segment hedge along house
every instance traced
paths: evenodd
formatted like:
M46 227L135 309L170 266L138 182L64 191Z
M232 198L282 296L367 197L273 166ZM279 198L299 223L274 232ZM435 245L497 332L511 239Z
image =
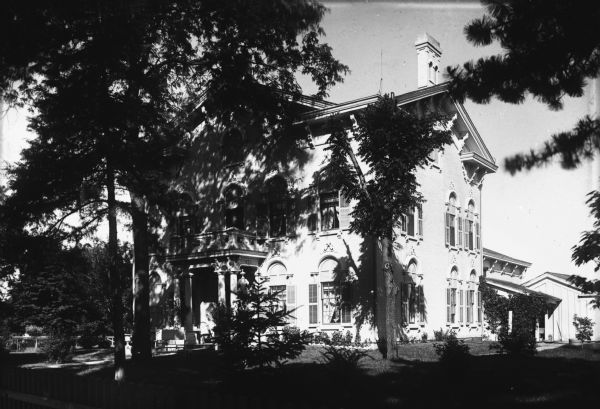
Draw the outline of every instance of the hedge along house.
M382 321L381 306L385 305L382 257L376 246L348 230L353 203L347 201L338 188L322 181L318 174L327 161L327 123L333 118L344 120L351 136L353 117L381 97L375 95L339 104L307 98L295 101L302 114L301 126L312 136L312 145L305 148L305 161L256 177L263 169L248 156L229 160L230 155L205 156L210 150L203 148L207 137L196 143L196 155L185 167L182 185L192 205L173 216L164 238L165 253L153 259L151 281L155 304L153 318L155 327L173 327L186 334L186 342L193 343L212 330L217 305L232 306L237 290L259 275L266 278L269 289L278 292L282 304L295 309L292 325L315 332L349 331L363 341L375 341ZM416 112L434 110L452 116L453 143L442 152L433 152L434 161L428 168L417 170L417 178L426 203L403 216L401 233L395 244L391 267L396 285L397 309L394 313L398 339L432 337L434 329L451 329L462 337L482 336L482 311L478 289L483 263L481 213L484 175L497 171L495 162L463 106L449 96L447 84L440 83L441 46L433 37L424 34L415 44L417 55L417 90L394 97L398 105Z

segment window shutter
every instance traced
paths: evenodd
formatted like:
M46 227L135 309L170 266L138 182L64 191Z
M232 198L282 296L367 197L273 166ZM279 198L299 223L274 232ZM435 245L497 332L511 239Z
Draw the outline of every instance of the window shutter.
M482 323L482 305L481 292L479 291L477 291L477 321L480 323Z
M317 215L318 210L317 207L317 201L315 195L310 195L305 198L307 218L306 220L307 228L310 232L316 231L317 229L318 216Z
M445 213L445 243L447 246L450 245L450 215L449 213Z
M459 291L459 322L463 323L463 297L464 293L462 289L460 290Z
M418 220L418 235L422 237L423 235L423 212L422 205L419 205L417 208Z
M472 222L466 219L464 219L464 247L472 250L472 246L470 240L470 231L472 235Z
M348 229L350 224L351 218L351 207L350 202L343 192L341 189L339 192L339 229Z
M286 288L287 292L286 297L286 305L288 312L292 312L289 319L290 323L295 324L296 322L296 311L295 313L296 305L296 288L297 287L288 285Z
M318 324L318 313L317 309L318 307L318 303L317 284L309 284L309 324Z
M475 223L476 237L476 249L480 250L481 248L480 230L480 226L479 222L477 222Z
M451 321L451 289L449 288L447 288L446 300L447 308L447 322L450 323Z
M266 236L268 232L269 228L268 211L268 205L263 202L256 205L256 228L258 236Z
M459 216L458 219L458 247L461 248L463 247L463 218Z

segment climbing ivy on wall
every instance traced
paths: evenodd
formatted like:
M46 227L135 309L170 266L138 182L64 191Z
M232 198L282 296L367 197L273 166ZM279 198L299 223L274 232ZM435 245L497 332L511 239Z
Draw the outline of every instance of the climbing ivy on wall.
M492 332L498 334L498 338L504 350L510 353L521 354L533 354L535 351L535 337L536 319L542 315L546 309L546 305L544 299L535 295L519 294L511 295L507 298L501 296L486 283L482 282L479 289L482 293L482 300L485 310L485 317ZM508 323L509 311L513 311L512 318L512 324L510 333Z

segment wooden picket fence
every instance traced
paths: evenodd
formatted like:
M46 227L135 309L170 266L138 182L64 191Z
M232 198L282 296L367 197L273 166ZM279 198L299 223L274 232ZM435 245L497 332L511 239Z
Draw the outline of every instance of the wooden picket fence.
M118 383L110 380L59 373L51 371L8 367L0 369L0 409L43 409L47 408L64 409L165 409L169 408L228 409L295 409L308 408L308 406L281 402L258 396L237 396L233 393L226 393L206 387L198 386L194 390L128 382Z

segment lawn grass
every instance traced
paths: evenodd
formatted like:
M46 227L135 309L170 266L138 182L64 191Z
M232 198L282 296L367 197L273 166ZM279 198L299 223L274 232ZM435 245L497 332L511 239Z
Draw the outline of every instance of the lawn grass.
M241 373L229 373L221 366L219 357L213 351L196 351L152 358L150 362L143 364L127 361L127 380L175 387L181 390L193 390L201 385L230 393L254 396L260 393L281 402L298 401L310 407L345 408L430 408L435 407L454 408L509 408L596 407L600 401L600 345L573 346L567 345L542 351L533 357L517 358L500 354L488 355L490 342L468 342L473 356L453 367L444 366L437 362L432 343L401 345L398 357L392 360L383 360L379 351L370 351L368 357L362 360L362 371L335 371L323 363L322 346L309 346L302 355L281 368L245 371ZM74 371L88 376L113 377L109 364L95 366L96 370L75 363L61 371Z

